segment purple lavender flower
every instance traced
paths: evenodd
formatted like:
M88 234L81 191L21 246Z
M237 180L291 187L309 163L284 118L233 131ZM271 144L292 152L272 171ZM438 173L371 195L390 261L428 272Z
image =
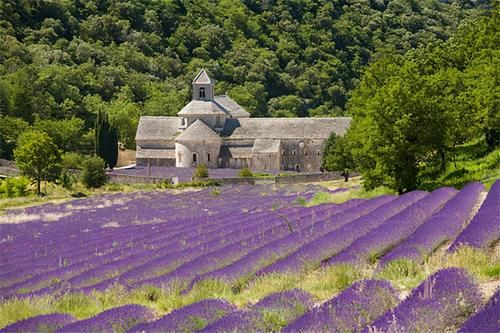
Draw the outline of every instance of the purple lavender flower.
M467 320L461 327L458 332L461 333L475 333L496 332L500 332L500 287L490 299L484 308Z
M471 211L476 203L480 192L484 190L484 186L479 183L471 183L465 187L449 201L445 204L446 205L424 223L409 237L381 258L381 263L384 264L399 258L405 258L422 261L425 257L430 254L441 244L455 237L471 217Z
M104 311L94 317L67 325L56 331L59 333L94 332L111 332L109 333L125 332L132 327L140 323L149 322L154 319L154 313L149 309L143 306L131 304Z
M451 188L440 188L407 208L394 216L381 225L355 240L350 246L335 256L323 262L324 266L349 262L354 263L374 261L400 242L409 236L436 211L442 207L449 199L455 195L457 191Z
M210 325L209 325L201 332L253 332L278 331L284 326L296 319L296 318L312 308L313 304L311 295L299 289L285 291L272 294L264 298L257 303L244 310L239 310L231 313Z
M479 210L470 223L458 236L449 248L449 251L455 251L460 245L466 245L477 248L484 248L488 247L498 240L500 239L500 180L497 180L491 187L484 201Z
M388 282L377 280L363 280L355 283L335 297L308 312L286 327L281 332L358 332L366 325L389 309L397 304L397 293Z
M153 322L146 324L139 324L128 331L128 333L151 332L191 332L202 329L207 325L217 320L227 314L237 310L234 306L227 302L222 300L212 299L207 299L188 305L176 310Z
M477 286L471 278L464 270L456 268L447 268L439 271L430 276L421 284L400 304L394 309L387 312L365 328L363 332L385 332L390 331L401 332L441 332L455 330L473 313L482 306L481 294Z
M29 332L38 333L36 332L45 333L51 333L64 326L65 326L77 320L72 316L67 314L57 313L42 315L22 320L1 329L0 330L1 333L20 333Z

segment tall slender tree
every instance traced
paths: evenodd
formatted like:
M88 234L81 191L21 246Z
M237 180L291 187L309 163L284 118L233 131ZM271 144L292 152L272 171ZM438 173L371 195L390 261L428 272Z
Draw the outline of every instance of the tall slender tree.
M96 119L95 128L95 151L96 155L102 158L105 162L106 167L113 169L116 165L118 157L118 134L117 129L110 125L108 117L105 112L99 111Z

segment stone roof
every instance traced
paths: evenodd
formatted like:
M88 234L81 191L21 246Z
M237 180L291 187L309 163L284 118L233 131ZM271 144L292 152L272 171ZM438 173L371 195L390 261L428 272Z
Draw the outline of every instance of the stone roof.
M177 114L181 116L184 115L194 115L215 114L226 114L226 112L218 105L212 101L192 100L179 112Z
M221 106L224 109L234 118L241 118L250 117L250 113L248 112L241 106L227 95L220 95L214 97L215 102Z
M149 116L141 116L139 122L138 127L135 138L137 141L148 140L154 140L158 141L173 140L179 132L178 126L179 122L179 117Z
M229 139L327 139L333 131L338 135L342 136L345 134L351 120L351 117L338 117L334 118L253 118L227 119L222 134Z
M212 79L209 76L204 68L200 70L200 71L195 78L192 83L195 84L209 84L213 83Z
M272 139L256 139L254 142L254 147L253 145L252 152L255 153L279 153L280 144L280 140Z
M173 149L142 149L136 151L136 158L160 158L175 159L175 150Z
M176 142L183 142L204 141L220 141L221 137L216 133L202 121L198 119L175 139Z

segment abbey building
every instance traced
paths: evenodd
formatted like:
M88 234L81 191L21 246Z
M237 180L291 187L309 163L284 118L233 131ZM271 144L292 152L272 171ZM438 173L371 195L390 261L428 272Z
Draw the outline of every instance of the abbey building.
M351 119L347 117L327 118L250 118L250 114L227 95L214 96L214 82L203 68L192 82L192 100L175 117L141 116L136 135L136 161L138 165L181 167L193 167L202 162L210 168L237 168L248 167L252 170L292 170L308 172L316 172L320 170L324 146L326 141L333 131L338 135L344 135Z

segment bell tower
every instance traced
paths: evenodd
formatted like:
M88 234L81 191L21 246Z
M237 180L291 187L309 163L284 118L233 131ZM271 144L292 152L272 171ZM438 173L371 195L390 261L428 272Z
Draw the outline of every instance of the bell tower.
M214 82L209 76L204 68L196 76L192 83L192 92L193 90L192 100L213 101L214 97Z

